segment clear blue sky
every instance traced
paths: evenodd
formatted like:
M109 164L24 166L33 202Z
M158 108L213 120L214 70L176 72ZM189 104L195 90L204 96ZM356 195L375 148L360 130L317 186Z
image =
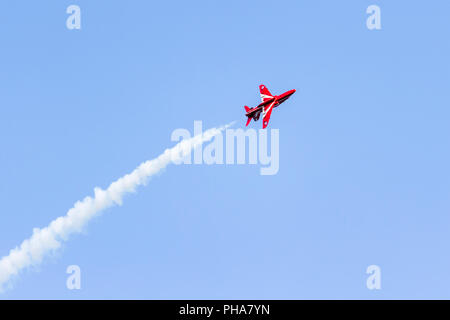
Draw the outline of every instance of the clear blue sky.
M194 120L203 120L205 129L237 120L235 127L245 126L244 105L255 106L259 101L258 85L263 82L274 94L297 88L297 94L272 113L270 127L280 129L280 170L276 176L260 176L258 166L172 166L135 194L126 197L123 206L110 209L90 223L84 234L73 236L56 255L15 281L15 286L0 298L64 298L210 299L233 298L290 299L313 298L450 298L450 231L450 125L449 1L443 1L131 1L7 1L0 4L0 257L31 235L33 227L42 227L71 208L76 201L93 194L94 186L103 187L174 144L169 137L175 128L192 129ZM382 290L372 292L366 288L366 268L373 263L382 267ZM66 267L73 264L81 266L83 289L70 291L66 287ZM380 5L382 30L370 31L366 28L366 8L372 4ZM81 6L81 30L66 29L66 9L71 3Z

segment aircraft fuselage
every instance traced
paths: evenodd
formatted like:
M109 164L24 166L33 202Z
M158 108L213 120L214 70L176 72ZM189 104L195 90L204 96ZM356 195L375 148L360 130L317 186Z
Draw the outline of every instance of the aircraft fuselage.
M273 108L277 107L282 103L286 101L290 96L296 92L295 88L286 92L280 95L276 96L261 103L257 106L246 113L246 117L251 116L255 114L258 114L258 118L259 118L259 114L262 110L264 106L269 105L275 101L275 103L273 106Z

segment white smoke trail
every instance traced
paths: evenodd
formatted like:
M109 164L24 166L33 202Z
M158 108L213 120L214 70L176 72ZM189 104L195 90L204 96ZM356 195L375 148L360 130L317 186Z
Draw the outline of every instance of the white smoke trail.
M94 197L87 197L80 201L76 202L74 206L69 210L65 216L59 217L53 221L46 227L41 229L35 228L31 237L23 241L21 245L11 250L9 255L3 257L0 261L0 291L2 291L7 283L22 270L28 267L40 264L45 256L50 253L61 247L63 241L67 241L69 235L81 232L84 226L95 216L103 210L116 204L121 206L123 197L127 193L134 192L138 186L145 185L149 178L163 169L171 163L181 159L197 146L208 141L232 124L221 127L209 129L201 134L188 139L183 140L173 147L165 150L163 154L152 160L148 160L140 165L132 172L111 183L107 189L103 190L98 187L94 189Z

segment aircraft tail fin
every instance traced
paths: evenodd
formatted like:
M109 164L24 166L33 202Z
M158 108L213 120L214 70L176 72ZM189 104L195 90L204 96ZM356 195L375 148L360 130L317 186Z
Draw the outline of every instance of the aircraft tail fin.
M244 107L247 113L248 112L251 110L248 106L244 106Z

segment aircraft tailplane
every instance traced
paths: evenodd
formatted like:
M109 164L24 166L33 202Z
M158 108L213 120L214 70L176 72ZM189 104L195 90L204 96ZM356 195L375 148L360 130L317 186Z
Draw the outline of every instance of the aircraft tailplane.
M251 121L252 117L250 116L246 116L248 117L246 125L247 127ZM245 109L247 113L252 109L247 106L244 106Z

